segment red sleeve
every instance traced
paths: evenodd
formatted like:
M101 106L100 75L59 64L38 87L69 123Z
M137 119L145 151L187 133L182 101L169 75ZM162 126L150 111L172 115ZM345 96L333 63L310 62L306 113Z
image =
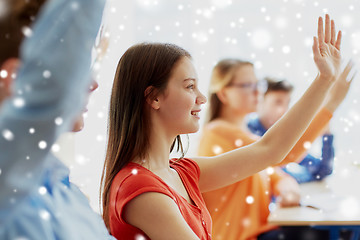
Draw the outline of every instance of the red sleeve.
M182 169L181 170L197 182L199 182L200 176L200 169L198 165L194 160L187 158L183 158L179 160L177 159L172 159L170 163L177 166Z
M129 174L120 184L116 184L117 189L112 189L116 191L115 200L113 203L115 208L116 215L120 222L126 223L122 216L123 211L126 204L136 197L143 193L150 192L156 192L164 194L175 200L174 196L172 194L159 179L147 173L143 173L140 171L136 174Z

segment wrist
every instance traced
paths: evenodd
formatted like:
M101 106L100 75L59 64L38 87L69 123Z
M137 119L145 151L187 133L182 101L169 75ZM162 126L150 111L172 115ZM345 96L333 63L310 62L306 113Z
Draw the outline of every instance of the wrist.
M319 80L323 81L327 81L331 83L332 83L336 80L336 76L333 74L327 74L319 73L318 78Z
M330 77L319 74L318 74L312 84L314 86L316 86L318 93L322 92L326 95L333 84L333 79Z
M338 106L338 104L334 102L330 101L326 101L328 102L325 102L324 106L329 112L334 113Z

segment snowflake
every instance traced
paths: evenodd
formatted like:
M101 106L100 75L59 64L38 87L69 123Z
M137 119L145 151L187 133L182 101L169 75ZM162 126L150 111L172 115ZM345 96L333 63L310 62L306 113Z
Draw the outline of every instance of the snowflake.
M39 213L40 217L44 220L49 220L50 218L51 217L49 212L43 209L39 211Z
M22 29L22 33L25 35L23 36L30 37L32 36L32 32L31 28L27 27L29 26L24 26Z
M271 175L274 174L275 171L273 167L268 167L266 170L267 174Z
M306 149L310 149L312 144L310 143L312 142L307 141L305 143L304 141L303 147Z
M1 70L0 73L0 77L3 78L7 78L8 74L9 73L5 70Z
M55 153L60 151L60 146L57 144L53 144L51 150Z
M46 187L42 186L41 187L40 186L38 190L39 194L44 195L48 192L47 191Z
M46 78L50 78L51 76L51 72L49 70L45 70L43 73L43 77Z
M5 139L9 141L12 141L14 139L14 135L13 134L10 130L6 129L2 131L2 134Z
M40 149L44 149L48 146L47 145L46 141L40 141L38 144L38 145Z
M61 125L63 123L63 119L61 117L57 117L56 119L55 117L55 124L57 125Z
M223 150L220 146L216 145L215 144L212 148L212 151L217 155L223 152Z
M104 140L104 137L101 135L97 135L96 138L96 140L100 142Z
M13 101L14 106L18 108L24 107L25 105L25 101L24 99L20 97L16 97Z
M102 112L98 112L97 115L97 117L101 119L104 118L104 113Z
M80 165L84 165L89 162L89 158L88 160L85 156L81 155L77 155L75 159L76 163L78 163Z
M286 45L282 47L282 51L285 55L286 54L290 53L291 49L290 46Z
M145 240L146 239L143 235L139 234L138 234L135 236L135 240Z
M246 199L246 203L250 204L254 203L254 197L252 196L247 196Z
M240 147L243 145L243 141L240 139L236 139L235 142L235 146Z
M79 9L79 3L77 1L73 1L75 2L72 2L71 7L71 9L75 11Z

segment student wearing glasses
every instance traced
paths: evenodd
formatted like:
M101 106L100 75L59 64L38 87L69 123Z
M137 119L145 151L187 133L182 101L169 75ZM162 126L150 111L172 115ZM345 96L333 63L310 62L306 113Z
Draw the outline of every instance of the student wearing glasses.
M274 194L279 204L284 207L298 205L300 198L299 186L295 179L285 173L278 167L271 167L263 171L252 175L242 180L222 188L203 193L204 200L213 220L213 239L241 240L246 239L255 239L259 236L263 239L277 239L280 233L288 239L297 239L303 234L312 233L322 240L327 233L308 228L296 229L280 228L267 223L267 218L270 212L268 207ZM264 89L258 82L252 63L235 59L222 59L213 69L210 86L208 123L204 126L198 152L199 156L216 156L240 148L252 145L260 139L247 128L246 116L257 109L259 91ZM345 97L349 87L349 83L344 83L344 79L340 78L336 87L341 87L336 91L331 90L325 104L318 112L306 131L292 149L280 163L282 165L287 163L301 160L306 151L304 142L313 142L323 131L323 126L327 125L337 107ZM328 15L325 20L330 24ZM301 112L297 116L301 118ZM267 156L271 158L271 153Z

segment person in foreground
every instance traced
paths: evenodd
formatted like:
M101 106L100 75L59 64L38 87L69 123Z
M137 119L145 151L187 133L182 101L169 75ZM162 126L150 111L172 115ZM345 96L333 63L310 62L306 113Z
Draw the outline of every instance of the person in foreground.
M6 1L9 10L8 14L0 19L1 43L0 65L1 69L0 88L0 190L0 239L114 239L109 234L100 216L92 210L85 195L73 184L69 180L69 169L51 154L51 147L61 133L68 131L80 131L83 125L82 112L88 94L97 88L97 83L91 83L90 71L91 51L100 25L104 4L104 0L78 0L75 5L72 1L52 0L45 4L45 0L19 1ZM27 38L22 35L21 30L25 30ZM36 23L31 24L36 17Z
M314 37L314 59L319 71L318 76L301 98L280 121L276 124L258 141L246 147L213 157L169 159L169 153L176 146L181 149L179 135L199 131L199 112L206 99L199 91L197 75L189 53L180 47L171 44L149 43L138 44L128 49L121 58L117 68L112 91L109 114L109 131L107 152L102 180L103 217L106 225L112 234L118 239L171 239L175 240L192 239L211 239L211 218L200 193L223 187L232 184L261 170L268 166L280 163L303 133L322 103L339 72L341 56L340 52L341 32L336 38L334 26L330 31L330 25L327 21L323 32L323 20L319 17L318 38Z

